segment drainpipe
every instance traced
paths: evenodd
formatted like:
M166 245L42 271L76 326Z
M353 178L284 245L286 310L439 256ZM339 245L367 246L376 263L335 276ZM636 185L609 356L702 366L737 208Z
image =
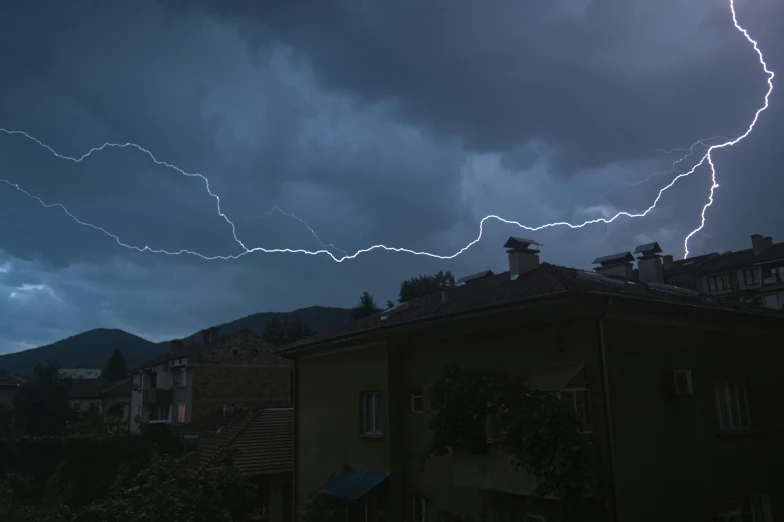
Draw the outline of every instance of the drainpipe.
M605 412L605 422L608 439L608 455L610 466L610 487L612 491L612 520L617 522L618 518L617 507L617 494L616 463L614 449L614 441L612 429L612 422L606 356L606 352L604 330L604 318L608 312L613 303L612 297L609 297L605 308L598 317L598 330L601 365Z

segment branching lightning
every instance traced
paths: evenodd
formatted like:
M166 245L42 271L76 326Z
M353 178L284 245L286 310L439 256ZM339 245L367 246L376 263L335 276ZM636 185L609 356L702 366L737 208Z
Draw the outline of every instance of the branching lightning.
M295 253L311 255L326 255L339 263L375 250L399 252L445 260L456 258L481 240L487 220L494 220L532 232L554 227L566 227L577 229L599 223L610 224L620 217L637 218L645 217L656 207L664 193L680 179L689 176L706 162L710 168L712 182L708 201L702 208L700 225L684 238L684 258L689 256L688 241L705 226L706 212L713 202L714 190L719 187L712 155L713 151L735 145L751 133L760 115L769 105L769 97L772 92L774 73L769 70L757 43L737 21L734 0L730 0L729 4L734 26L752 45L767 76L768 89L765 95L763 107L757 110L752 121L746 131L735 139L716 137L698 141L687 149L675 149L660 151L668 154L677 151L688 152L681 159L674 161L672 170L661 173L653 173L639 183L643 183L658 175L674 173L675 167L693 154L694 148L698 145L709 146L700 160L687 171L676 175L668 184L661 188L652 204L642 212L634 213L622 211L609 218L598 218L574 224L563 221L532 227L494 215L485 216L479 223L479 232L476 238L453 254L442 255L379 244L349 254L331 244L325 245L308 224L296 216L276 209L283 214L295 218L305 225L321 244L322 249L315 250L280 248L270 249L259 247L248 248L237 236L235 225L221 209L221 201L218 195L212 192L209 180L203 174L189 173L174 165L157 159L150 151L135 143L105 143L101 146L91 149L80 157L72 157L59 154L53 148L26 132L0 128L0 132L11 135L20 135L34 141L59 158L79 163L88 158L91 154L110 148L133 148L148 155L156 165L172 169L184 176L200 178L205 184L208 194L215 199L218 214L230 226L233 238L242 251L235 254L207 256L191 250L170 251L146 246L141 247L124 243L119 236L99 226L79 219L60 203L49 203L25 190L18 184L4 179L0 181L8 185L47 208L57 207L79 224L101 232L112 239L119 245L135 251L171 255L189 254L207 260L234 260L251 253ZM704 142L723 138L723 143L708 145ZM328 247L343 253L340 257L331 252Z
M284 216L289 217L298 221L310 232L323 248L331 248L336 251L341 252L344 256L348 255L347 251L340 248L331 243L325 244L320 238L312 227L305 221L294 214L286 212L278 207L273 207L273 209L258 215L242 215L242 219L258 219L270 216L276 212Z

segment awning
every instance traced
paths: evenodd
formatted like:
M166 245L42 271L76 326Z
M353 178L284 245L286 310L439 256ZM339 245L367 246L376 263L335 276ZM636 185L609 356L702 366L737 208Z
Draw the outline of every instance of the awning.
M542 366L525 382L525 386L532 390L556 390L574 387L582 387L584 379L577 379L581 374L585 366L585 362L573 362L569 363L549 363Z
M319 491L319 493L328 495L345 500L356 500L360 498L387 479L389 475L386 473L377 473L366 471L351 470L344 472L340 475L329 480Z

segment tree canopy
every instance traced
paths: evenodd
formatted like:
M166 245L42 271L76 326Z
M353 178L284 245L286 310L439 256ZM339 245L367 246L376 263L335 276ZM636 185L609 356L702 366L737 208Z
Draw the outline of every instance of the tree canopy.
M381 310L379 306L375 302L372 295L367 292L365 292L361 295L359 304L351 309L352 319L357 320L375 314Z
M19 387L13 401L13 406L16 423L32 436L54 436L63 434L68 421L72 419L73 413L68 400L69 391L65 382L58 378L59 363L51 362L40 364L36 364L34 368L34 380Z
M310 336L313 332L304 322L297 318L290 319L286 317L280 318L276 317L272 317L267 322L262 333L262 338L267 342L274 346L279 347L302 339Z
M429 295L455 286L454 276L448 271L440 271L436 274L430 275L421 275L405 280L401 283L399 294L399 302L401 303Z
M128 372L126 361L124 356L119 348L115 348L105 365L101 377L105 379L115 381L127 378Z

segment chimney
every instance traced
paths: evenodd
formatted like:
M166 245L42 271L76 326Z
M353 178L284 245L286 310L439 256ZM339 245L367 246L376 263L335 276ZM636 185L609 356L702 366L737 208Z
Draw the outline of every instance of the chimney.
M203 329L205 330L201 330L201 344L208 344L209 342L209 330L207 329Z
M208 329L208 338L209 342L216 342L219 336L219 327L212 327Z
M644 281L660 283L664 283L664 271L661 256L662 249L657 242L641 245L636 248L634 253L639 254L638 261L639 280Z
M183 341L181 340L172 340L170 344L170 351L173 355L182 351L184 347Z
M520 274L531 271L539 267L539 249L535 247L543 246L533 240L514 237L510 237L503 247L508 250L510 275L514 281Z
M663 258L663 269L664 271L668 271L672 268L674 263L674 259L672 255L664 255Z
M613 276L622 278L632 280L634 270L633 265L634 257L629 251L621 253L605 256L595 259L592 263L601 265L594 269L598 274Z
M758 255L763 254L766 250L772 246L772 237L768 237L757 234L751 235L752 245L754 255Z

